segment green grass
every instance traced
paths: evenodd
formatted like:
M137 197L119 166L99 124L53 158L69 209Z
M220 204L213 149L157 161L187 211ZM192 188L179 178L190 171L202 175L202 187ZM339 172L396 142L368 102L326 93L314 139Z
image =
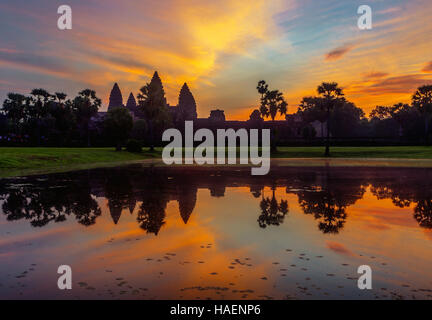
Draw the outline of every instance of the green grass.
M330 147L331 158L363 158L370 159L374 158L387 159L432 159L432 147L422 146L398 146L394 147ZM272 158L320 158L324 157L324 147L278 147L276 153L272 154Z
M147 148L141 154L130 153L125 151L115 152L113 148L0 148L0 177L14 176L27 174L57 172L64 171L117 165L131 163L147 159L160 159L161 155L161 148L157 148L154 152L149 152ZM413 147L331 147L331 158L380 159L432 159L432 147L418 146ZM324 151L324 147L278 147L278 151L272 155L272 158L323 158Z
M16 175L49 172L69 171L69 170L89 168L107 166L132 162L147 159L159 159L161 153L159 149L154 152L145 151L141 153L132 153L124 151L117 152L112 148L0 148L0 177L14 176Z

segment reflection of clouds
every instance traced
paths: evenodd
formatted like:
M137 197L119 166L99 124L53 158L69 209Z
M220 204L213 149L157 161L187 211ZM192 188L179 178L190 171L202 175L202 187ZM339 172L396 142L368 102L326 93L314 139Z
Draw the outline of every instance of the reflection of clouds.
M423 228L423 232L427 238L428 239L432 241L432 230L424 229Z
M354 256L354 253L347 248L341 243L331 241L327 241L326 243L326 247L331 250L339 254L350 256Z
M240 171L216 171L212 168L194 171L183 168L160 169L138 168L116 168L93 170L77 173L50 175L59 178L57 182L48 180L52 187L72 183L81 179L90 179L91 190L85 191L97 196L97 201L102 213L91 227L85 228L76 222L71 213L66 222L51 223L45 228L30 231L26 221L8 223L0 226L13 233L2 240L11 244L14 254L1 258L17 260L27 255L39 265L52 266L67 253L77 278L83 279L101 291L106 283L115 286L114 278L121 277L135 287L145 287L153 295L170 298L182 294L187 298L203 297L203 291L197 290L178 291L182 288L200 286L229 287L236 290L253 289L256 298L261 292L283 294L290 290L282 280L280 269L287 269L287 280L301 283L306 275L293 254L304 253L319 270L333 270L342 276L351 268L340 264L369 263L376 270L390 271L384 276L399 285L401 270L416 280L430 273L429 241L424 241L425 237L430 237L430 230L419 227L413 216L414 203L404 208L397 207L391 197L403 202L404 198L429 197L430 192L428 174L431 169L345 168L284 168L270 172L269 176L258 178ZM316 210L322 208L329 209L328 204L337 203L347 208L347 223L343 232L329 236L318 230L314 215L305 215L298 203L299 192L309 193L310 207ZM165 224L157 236L143 232L136 220L144 197L148 204L165 207ZM280 225L262 230L256 222L260 210L259 204L263 197L271 201L275 197L274 209L282 203L289 203L290 213ZM115 226L110 211L110 203L121 209L121 218ZM316 268L308 267L312 279L320 282ZM225 191L222 198L209 191L222 187ZM25 226L23 237L13 236L19 226ZM30 239L28 235L45 235L45 240ZM329 201L322 203L314 195L325 195ZM71 192L81 192L69 188L68 198L77 199ZM152 191L161 194L159 198L154 195L142 195ZM23 247L19 246L32 241L35 246ZM389 227L371 230L370 225ZM371 192L370 183L374 184L377 195ZM31 253L37 254L39 260L34 260ZM44 184L35 177L35 184ZM231 297L240 298L229 290ZM231 282L235 282L235 286L227 286ZM265 276L269 281L259 280ZM0 194L4 192L2 183Z
M369 223L365 226L373 230L377 230L381 231L382 230L387 230L391 228L389 226L384 224L375 223L371 222L373 223Z

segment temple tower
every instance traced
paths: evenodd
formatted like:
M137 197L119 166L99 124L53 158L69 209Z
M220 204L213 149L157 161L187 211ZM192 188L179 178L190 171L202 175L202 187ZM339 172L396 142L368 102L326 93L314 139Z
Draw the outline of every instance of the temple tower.
M122 94L119 87L117 83L115 83L111 91L109 99L109 103L108 110L109 110L112 108L119 107L123 107L123 103Z
M193 120L197 119L197 113L196 109L197 109L195 100L188 86L185 82L180 92L179 97L178 110L181 121Z
M132 113L135 114L137 109L137 104L134 96L132 92L131 92L129 96L126 104L126 108Z

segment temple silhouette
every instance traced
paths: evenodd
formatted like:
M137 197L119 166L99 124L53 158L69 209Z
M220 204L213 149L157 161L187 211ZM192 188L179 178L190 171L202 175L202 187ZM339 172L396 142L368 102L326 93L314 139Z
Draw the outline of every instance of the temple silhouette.
M198 119L197 114L197 108L195 100L187 84L188 83L184 83L179 93L178 102L177 106L173 106L166 104L174 123L179 119L190 120L194 121ZM145 119L145 115L139 109L134 95L131 91L125 104L123 104L123 96L118 84L115 82L111 91L109 99L108 111L113 108L120 107L128 109L134 119ZM159 77L158 76L157 72L155 72L155 76ZM223 116L224 120L226 118Z
M304 138L304 125L302 119L297 115L291 114L287 114L285 120L265 121L261 116L257 109L251 111L249 119L244 121L234 120L227 120L224 110L219 108L212 109L208 117L198 117L196 101L191 91L185 82L179 92L177 105L167 105L173 126L179 129L184 128L184 121L193 121L194 129L206 128L212 130L231 128L237 130L242 128L249 129L253 129L276 128L281 137L292 138ZM136 98L131 91L124 105L123 95L118 83L114 83L109 98L108 111L113 108L120 107L128 109L134 120L146 120L144 113L139 107ZM320 122L316 121L310 124L315 128L317 138L326 136L326 130ZM96 121L102 121L106 112L99 111ZM162 83L156 71L154 76Z

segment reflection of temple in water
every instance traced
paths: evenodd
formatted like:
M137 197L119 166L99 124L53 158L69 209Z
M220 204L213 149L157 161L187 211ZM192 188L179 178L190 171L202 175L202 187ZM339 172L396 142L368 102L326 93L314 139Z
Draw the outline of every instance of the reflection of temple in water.
M413 206L413 216L421 228L432 228L432 194L431 181L432 170L416 168L409 169L391 168L333 168L320 167L314 168L273 167L267 176L250 176L250 168L208 167L140 167L139 165L120 168L98 169L69 173L47 175L42 177L29 177L15 181L14 179L6 180L0 186L1 207L8 220L28 219L34 227L41 227L53 221L60 222L72 215L80 223L87 226L93 225L102 213L96 198L106 198L108 209L114 224L118 224L123 214L134 214L141 228L147 232L157 235L165 223L167 204L171 201L178 202L178 215L186 225L195 209L198 189L207 189L212 197L224 197L227 188L236 187L248 187L251 195L257 202L257 223L262 228L281 225L288 215L289 205L286 200L278 199L275 192L276 188L284 188L287 194L297 195L299 205L305 214L310 215L317 221L318 227L323 233L338 233L343 229L349 215L349 208L364 196L367 186L377 199L391 199L394 205L401 208ZM270 195L264 195L263 188L268 186L272 191Z

